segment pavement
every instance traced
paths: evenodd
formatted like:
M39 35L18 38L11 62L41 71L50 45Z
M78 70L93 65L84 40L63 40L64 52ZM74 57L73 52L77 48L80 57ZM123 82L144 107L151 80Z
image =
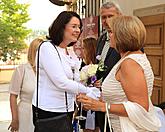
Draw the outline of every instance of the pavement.
M0 132L10 132L7 130L11 120L11 114L10 109L9 96L8 89L9 85L10 84L6 83L1 84L0 82Z
M0 132L11 132L9 131L8 131L8 127L10 123L11 119L10 103L9 102L9 95L8 91L9 85L8 83L0 83ZM79 131L82 132L82 129Z

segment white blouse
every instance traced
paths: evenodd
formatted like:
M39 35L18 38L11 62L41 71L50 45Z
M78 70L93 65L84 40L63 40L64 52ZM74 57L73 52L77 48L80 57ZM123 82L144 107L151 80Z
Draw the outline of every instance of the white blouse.
M34 90L35 84L35 74L30 64L28 63L24 64L23 64L17 67L12 76L12 77L9 87L9 93L13 94L18 95L21 101L23 100L23 101L31 103Z
M64 48L57 47L58 53L56 50L54 46L49 42L44 42L41 47L39 53L39 60L40 58L39 67L39 102L38 107L42 109L47 111L58 112L66 112L65 90L66 92L67 90L67 96L69 112L74 110L74 105L75 95L79 93L79 92L84 93L88 93L89 91L90 90L78 82L76 81L79 81L79 66L78 66L76 61L71 58L70 56L66 55L65 50ZM32 102L36 107L36 87L35 90L33 97L33 102ZM73 70L74 68L74 72L73 74ZM73 81L73 77L75 81Z

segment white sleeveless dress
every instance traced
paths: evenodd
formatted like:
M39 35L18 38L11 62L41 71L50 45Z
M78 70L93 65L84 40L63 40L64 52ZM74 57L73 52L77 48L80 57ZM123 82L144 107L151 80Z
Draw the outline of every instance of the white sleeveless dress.
M120 104L124 102L127 102L128 100L122 87L120 82L117 81L115 77L117 71L120 66L120 65L125 59L130 58L137 62L142 68L144 70L144 74L146 79L148 89L149 99L152 93L153 87L153 85L154 77L152 69L148 60L145 54L131 54L125 57L120 59L118 63L114 66L104 81L102 85L102 91L103 99L107 102L113 104ZM110 116L111 124L114 131L115 132L121 132L121 126L119 116L112 114L108 115ZM139 132L145 132L145 130L138 128L135 124L135 129Z

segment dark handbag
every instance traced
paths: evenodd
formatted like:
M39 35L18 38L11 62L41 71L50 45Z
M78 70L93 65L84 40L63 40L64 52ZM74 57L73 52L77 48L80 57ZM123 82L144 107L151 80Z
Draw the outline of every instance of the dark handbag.
M64 114L54 117L43 119L37 119L36 122L36 132L73 132L72 125L72 124L68 115L67 114Z
M37 67L37 92L36 101L35 118L36 119L35 126L35 132L73 132L72 122L68 114L68 106L67 97L67 93L65 90L65 95L66 107L67 113L61 114L61 115L49 118L39 119L38 116L38 89L39 73L39 53L41 44L38 49ZM60 56L56 47L52 44L55 48L57 52L60 59L61 60Z

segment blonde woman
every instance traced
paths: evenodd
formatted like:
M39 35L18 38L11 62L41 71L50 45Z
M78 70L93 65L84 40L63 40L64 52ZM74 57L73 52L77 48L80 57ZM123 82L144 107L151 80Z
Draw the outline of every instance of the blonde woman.
M114 132L138 132L155 131L159 131L161 125L160 121L156 115L154 107L151 101L151 97L153 88L154 75L150 63L147 58L146 54L140 50L144 45L146 37L146 30L143 24L137 17L129 16L117 16L112 18L107 22L109 26L109 30L108 30L111 43L111 46L115 48L120 54L121 58L118 63L114 66L105 79L102 84L102 91L103 101L95 100L84 95L80 95L78 98L78 101L83 102L85 109L90 109L95 111L99 111L106 112L109 120L109 124L110 128L112 128Z
M38 38L36 39L34 39L31 43L28 50L28 57L27 55L28 62L25 64L21 65L17 67L13 74L9 88L10 96L10 106L11 110L12 118L11 124L10 124L8 129L12 132L16 131L21 132L32 132L34 131L34 127L32 121L32 105L31 100L32 102L32 97L35 86L35 58L37 49L43 40ZM19 95L19 103L17 99L17 98Z

